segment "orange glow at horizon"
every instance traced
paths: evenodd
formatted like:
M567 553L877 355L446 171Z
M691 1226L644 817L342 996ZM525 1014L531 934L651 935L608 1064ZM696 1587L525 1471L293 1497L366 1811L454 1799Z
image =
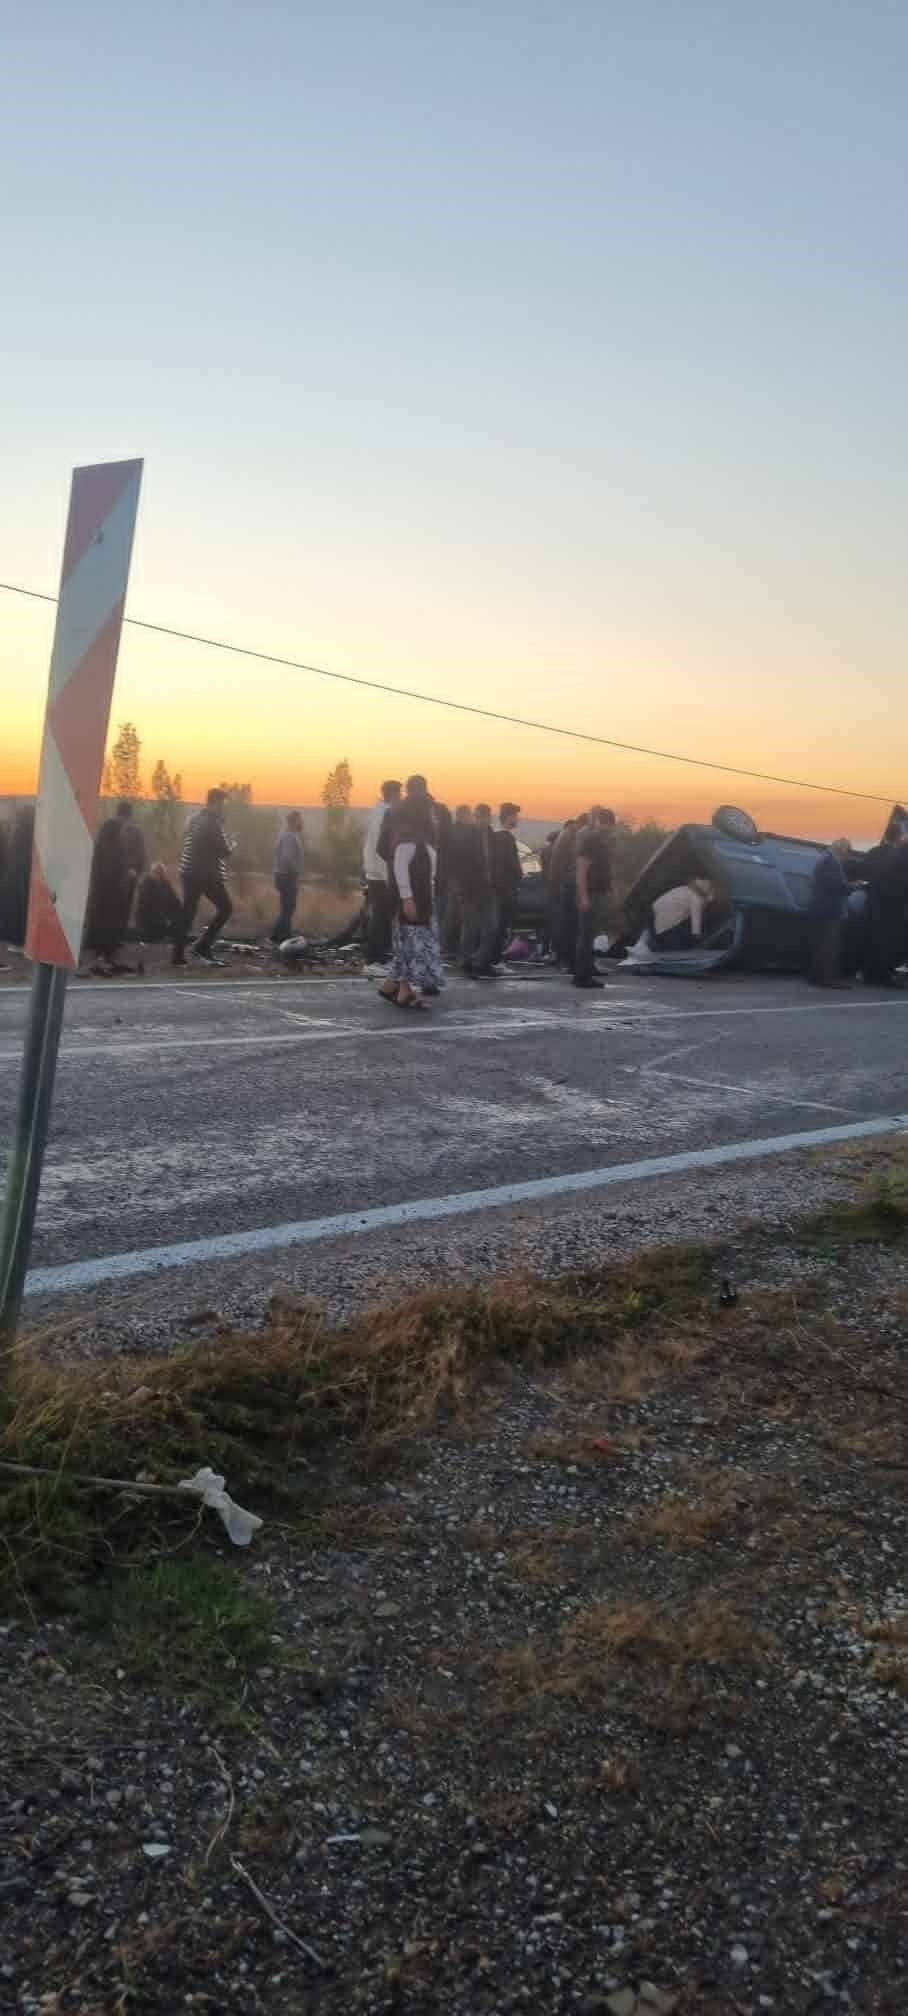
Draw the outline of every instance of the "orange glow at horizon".
M459 635L439 646L438 692L595 732L741 757L756 769L854 782L857 791L879 794L879 801L800 790L512 726L275 667L193 650L134 631L125 634L109 739L123 720L133 720L141 735L144 788L158 758L181 775L184 800L198 801L213 781L249 781L259 804L316 806L327 771L343 756L352 764L354 805L372 804L382 778L423 771L436 795L449 803L517 799L527 819L559 821L594 802L611 804L622 818L666 826L708 817L723 801L743 805L764 828L829 838L841 832L865 839L881 833L889 806L886 752L855 750L847 713L819 750L809 720L787 733L760 719L750 694L737 694L725 720L697 701L695 681L638 644L639 680L629 672L608 688L583 669L594 657L575 652L562 681L521 676L522 639L503 652L501 666L465 684L460 664L470 662ZM47 606L14 604L3 602L4 734L0 757L0 796L31 795L36 784L53 612ZM394 663L355 638L339 655L340 664L364 663L391 684L428 684L414 661ZM281 650L277 618L264 647ZM250 616L245 635L257 634Z

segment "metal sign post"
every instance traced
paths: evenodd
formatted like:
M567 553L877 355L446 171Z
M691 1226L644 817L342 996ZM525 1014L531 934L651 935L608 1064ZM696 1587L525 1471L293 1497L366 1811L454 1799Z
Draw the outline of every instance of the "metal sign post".
M35 967L0 1243L0 1344L9 1345L14 1339L25 1283L49 1120L68 972L78 965L91 866L95 823L142 472L141 460L83 467L73 472L44 727L25 950Z

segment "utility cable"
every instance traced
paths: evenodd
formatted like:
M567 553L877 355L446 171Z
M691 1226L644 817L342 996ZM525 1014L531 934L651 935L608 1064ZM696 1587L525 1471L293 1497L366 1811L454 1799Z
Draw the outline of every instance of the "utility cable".
M132 617L123 618L131 627L186 643L325 678L332 681L470 715L498 723L512 725L576 741L754 780L892 806L899 794L885 796L763 772L708 759L638 745L590 732L532 719L335 670L231 642L183 631L166 625ZM0 591L54 605L58 598L15 584L0 582Z

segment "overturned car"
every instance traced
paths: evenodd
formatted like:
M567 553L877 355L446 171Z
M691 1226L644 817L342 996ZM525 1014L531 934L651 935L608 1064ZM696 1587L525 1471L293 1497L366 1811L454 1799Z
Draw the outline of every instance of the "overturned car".
M795 971L803 968L807 957L809 908L815 867L825 851L822 843L759 831L749 814L731 806L719 807L710 824L684 824L663 843L632 885L625 904L627 930L621 944L613 946L611 956L625 955L625 964L632 970L658 975L699 977L724 968L736 967L753 971ZM669 949L655 944L651 925L653 904L668 891L687 885L709 885L700 938L687 949ZM850 966L859 963L866 898L857 886L849 899L848 933ZM854 853L845 868L855 885L861 879L862 855ZM908 819L902 807L895 808L886 831L886 839Z

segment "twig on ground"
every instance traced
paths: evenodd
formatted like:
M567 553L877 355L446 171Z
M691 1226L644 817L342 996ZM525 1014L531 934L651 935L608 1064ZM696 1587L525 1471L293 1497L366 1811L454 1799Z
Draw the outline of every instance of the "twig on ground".
M213 1747L213 1752L228 1794L228 1803L226 1815L212 1836L204 1857L204 1866L208 1865L211 1855L229 1830L235 1809L235 1795L233 1782L229 1772L219 1751Z
M178 1486L67 1473L69 1482L94 1487L120 1490L135 1495L153 1496L158 1495L179 1496L185 1499L186 1495ZM0 1459L0 1470L24 1476L47 1477L60 1481L62 1473L59 1467L49 1468Z
M38 1629L38 1620L34 1609L20 1575L18 1566L14 1552L7 1537L2 1534L3 1544L9 1557L10 1562L19 1593L26 1608L34 1628Z
M261 1908L276 1928L322 1971L327 1971L327 1963L309 1943L302 1939L280 1918L272 1905L241 1862L235 1855L231 1855L231 1866L246 1884Z

